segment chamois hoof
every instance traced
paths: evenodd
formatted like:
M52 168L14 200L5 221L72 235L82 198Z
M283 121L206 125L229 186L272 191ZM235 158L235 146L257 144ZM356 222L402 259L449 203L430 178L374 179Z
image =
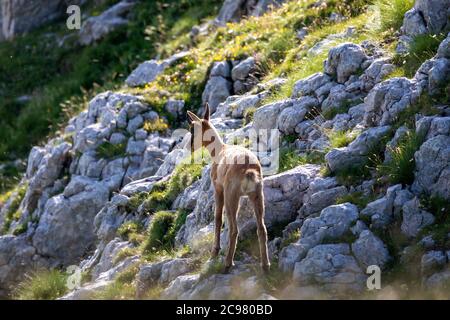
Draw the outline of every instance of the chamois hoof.
M211 251L211 258L213 259L217 258L220 251L220 248L213 248Z
M262 265L261 267L264 274L268 274L270 271L270 264L266 265Z
M230 265L232 266L225 266L223 270L223 274L229 274L231 270L231 268L234 266Z

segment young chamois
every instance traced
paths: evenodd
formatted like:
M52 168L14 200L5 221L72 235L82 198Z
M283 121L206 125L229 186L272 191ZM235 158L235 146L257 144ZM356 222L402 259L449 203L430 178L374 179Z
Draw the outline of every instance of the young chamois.
M213 248L211 253L213 258L217 257L220 250L220 235L222 224L223 207L226 211L229 228L229 243L225 261L225 273L235 264L233 262L238 235L237 216L241 196L247 196L253 205L256 218L262 268L266 273L270 267L267 250L267 232L264 220L264 203L262 171L258 158L251 152L243 147L225 144L210 121L210 111L207 104L203 120L188 110L191 127L191 153L204 146L212 157L211 178L215 192L215 235Z

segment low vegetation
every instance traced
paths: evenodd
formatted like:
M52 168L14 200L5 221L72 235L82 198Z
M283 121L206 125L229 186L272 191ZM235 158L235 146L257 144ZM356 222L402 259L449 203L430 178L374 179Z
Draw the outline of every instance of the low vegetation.
M407 132L405 136L399 141L397 146L393 147L387 147L391 155L391 160L386 163L380 164L377 168L379 175L383 176L387 176L390 183L395 184L401 183L407 185L411 185L414 180L414 176L415 162L414 155L421 145L424 139L424 137L414 132Z
M18 186L5 197L11 199L11 201L8 205L8 208L5 213L2 229L0 230L0 234L4 234L8 232L12 223L20 219L22 213L20 209L20 205L25 195L27 188L27 184L23 184Z
M177 211L162 211L156 212L153 216L147 232L147 237L143 244L144 253L150 253L162 250L170 250L174 248L176 234L184 223L187 216L187 212L182 210Z
M403 22L403 18L405 13L412 8L414 4L414 0L377 0L376 3L380 10L380 20L381 26L383 30L399 30Z
M19 284L13 298L23 300L52 300L62 296L68 291L67 282L68 275L56 269L52 270L39 271L32 274L25 280Z

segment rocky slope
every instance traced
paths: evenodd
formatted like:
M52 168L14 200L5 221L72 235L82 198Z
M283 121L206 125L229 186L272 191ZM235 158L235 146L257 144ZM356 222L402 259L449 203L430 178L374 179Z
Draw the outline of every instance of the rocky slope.
M240 247L235 268L228 275L220 272L220 261L207 261L213 227L213 192L207 164L195 175L186 146L190 133L163 126L166 117L135 91L172 72L191 52L178 53L163 61L153 60L142 63L127 79L125 91L101 93L90 102L87 110L70 120L62 134L30 152L26 173L19 186L1 209L0 224L5 233L0 239L0 295L7 296L25 275L39 269L64 268L77 264L86 276L81 286L65 295L62 299L86 299L104 297L187 299L270 298L403 297L409 293L398 282L415 288L408 280L440 297L449 298L450 270L450 228L448 206L450 198L450 111L449 107L450 33L440 44L435 56L423 63L412 78L388 76L397 68L392 55L381 44L371 40L357 41L360 30L348 26L342 33L330 34L310 47L310 54L327 53L322 70L292 83L281 77L260 82L258 56L215 62L210 66L202 97L213 109L213 122L229 143L238 138L243 140L250 129L278 129L281 135L280 162L285 158L284 149L292 150L302 160L290 169L264 177L266 221L271 236L269 245L273 271L267 277L260 274L252 245L255 227L251 210L243 198L239 217ZM405 14L398 51L406 50L416 29L423 33L448 31L450 1L417 0L414 8ZM151 236L151 227L159 223L161 210L181 219L169 250L149 250L144 238ZM246 14L261 15L269 1L226 1L215 21L218 25L239 20ZM383 289L374 293L367 290L368 267L373 265L382 269ZM165 114L181 120L186 109L184 101L174 97L165 102ZM211 32L216 26L209 24L192 29L191 36ZM272 94L290 85L290 96L278 99ZM398 159L402 157L414 166L402 177L399 172L405 165ZM339 134L349 138L346 144L335 144L333 137ZM404 269L411 270L412 279L396 278ZM112 287L128 292L110 296ZM221 238L226 249L227 225ZM412 160L404 155L412 148Z

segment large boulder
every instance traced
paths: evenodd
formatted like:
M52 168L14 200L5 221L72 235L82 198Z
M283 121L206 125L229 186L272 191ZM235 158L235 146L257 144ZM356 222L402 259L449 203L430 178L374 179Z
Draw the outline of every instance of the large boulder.
M388 250L385 244L376 236L369 230L365 230L360 233L359 237L351 246L352 251L355 257L361 266L366 269L368 266L375 265L383 269L384 269L391 258Z
M419 192L424 192L441 197L446 199L450 199L450 135L437 135L424 142L420 148L415 154L416 167L415 174L415 180L413 184L413 190Z
M420 208L420 203L418 198L414 198L403 205L403 220L401 225L401 229L402 233L411 238L416 237L422 229L431 224L435 221L435 217L430 213Z
M24 0L2 0L0 4L0 39L11 39L20 34L26 33L38 27L58 19L65 15L68 5L80 5L86 2L86 0L76 0L72 1L62 0L38 0L34 1Z
M402 30L407 36L415 36L420 34L429 33L436 34L446 30L450 25L449 18L449 2L446 0L416 0L414 7L405 14Z
M365 100L365 110L364 121L368 126L385 125L393 123L401 112L416 102L419 96L419 92L414 87L414 82L406 78L392 78L377 84L369 93Z
M232 83L226 78L219 76L211 76L206 85L204 91L202 95L202 101L204 105L208 103L210 107L210 111L213 113L215 112L219 104L223 102L231 95L232 91Z
M84 178L79 187L75 187L75 180L65 189L66 195L62 194L51 198L46 205L33 238L33 244L39 253L45 256L56 259L65 265L79 261L92 247L96 240L93 223L95 216L106 203L109 198L109 190L104 184ZM71 188L77 188L79 192L72 195Z
M329 52L328 58L325 63L325 72L329 75L336 78L338 83L345 83L349 78L353 74L357 73L362 67L363 62L368 58L364 50L361 46L351 43L345 43L333 48Z
M129 23L126 17L135 4L134 0L123 0L105 11L98 16L88 18L81 27L79 34L79 40L82 45L89 45L101 39L114 30Z
M366 277L355 259L351 254L350 246L347 244L324 244L315 247L309 251L305 259L296 263L293 275L293 280L301 285L318 284L326 290L332 293L341 295L347 293L362 292L366 279Z
M306 219L303 224L300 230L300 239L295 243L289 245L282 250L280 254L279 263L280 267L285 271L292 270L296 262L301 261L307 254L309 250L319 244L329 241L334 241L338 240L348 232L350 231L350 227L355 223L358 218L358 210L355 205L348 203L337 205L333 205L323 209L319 217Z
M167 68L186 56L189 53L185 52L181 52L172 56L167 59L161 61L153 60L146 61L142 63L129 75L125 81L127 85L131 87L135 87L142 86L153 81Z

